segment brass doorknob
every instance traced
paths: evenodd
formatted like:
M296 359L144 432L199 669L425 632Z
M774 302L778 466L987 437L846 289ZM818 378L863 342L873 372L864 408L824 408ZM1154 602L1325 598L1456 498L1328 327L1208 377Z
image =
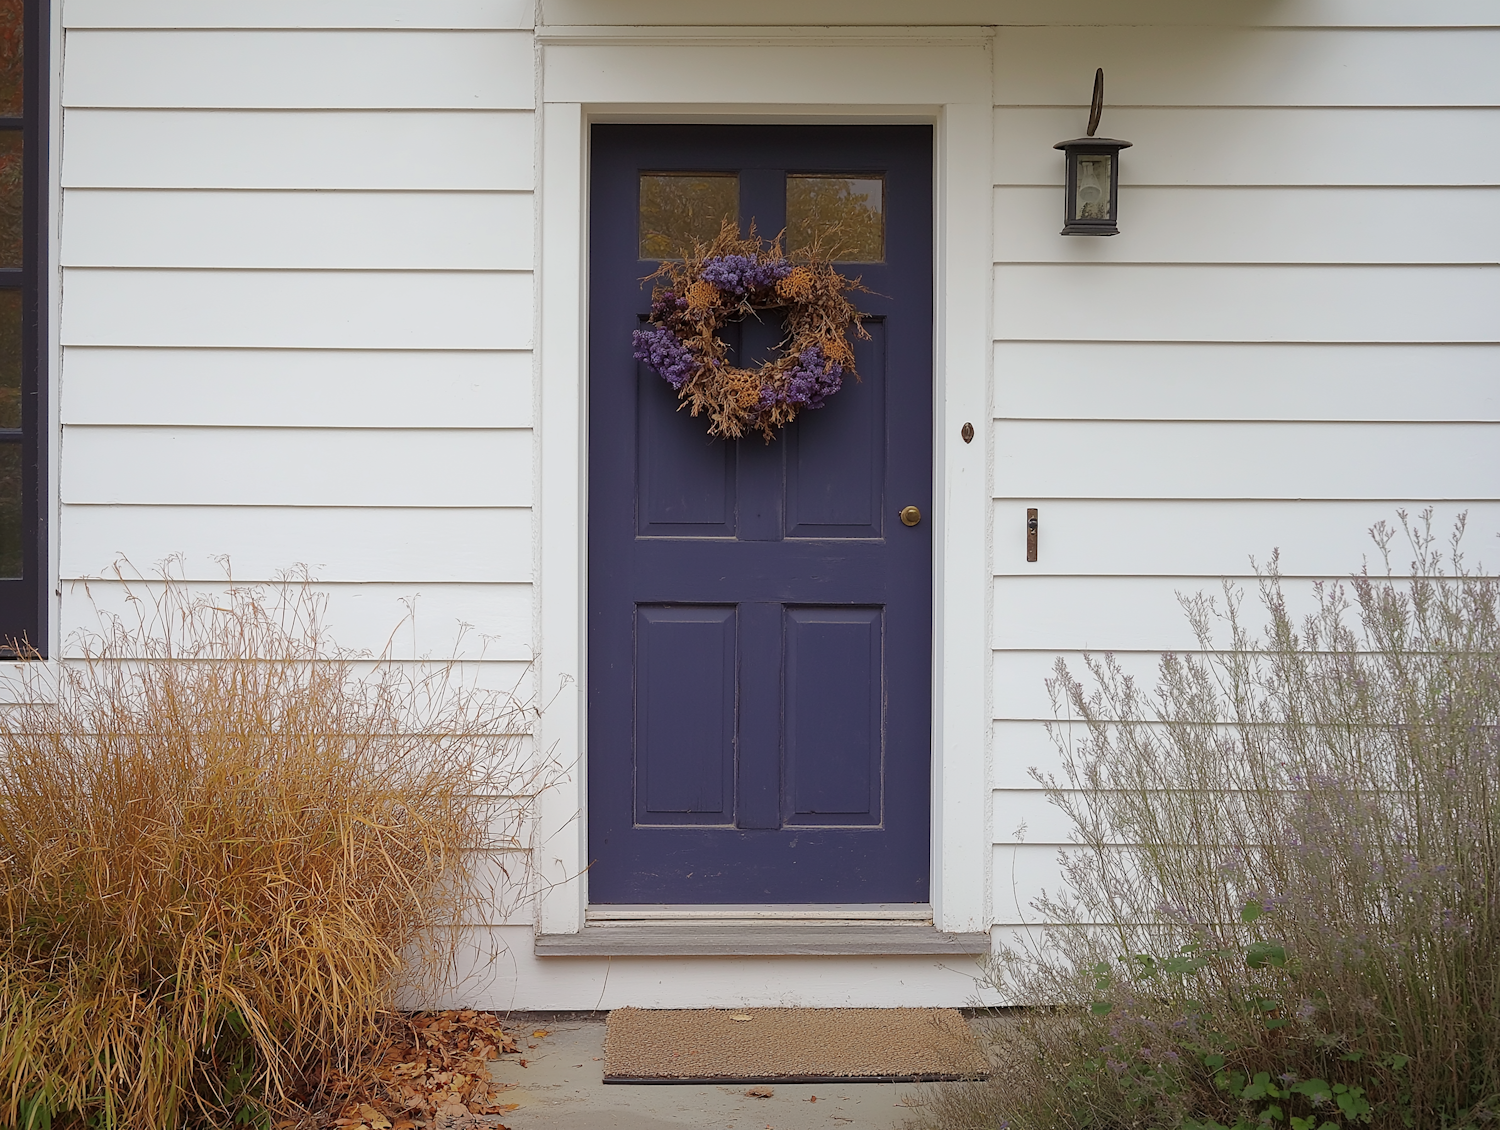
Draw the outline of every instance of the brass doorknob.
M900 519L906 526L913 527L920 523L922 517L920 509L915 506L907 506L899 512Z

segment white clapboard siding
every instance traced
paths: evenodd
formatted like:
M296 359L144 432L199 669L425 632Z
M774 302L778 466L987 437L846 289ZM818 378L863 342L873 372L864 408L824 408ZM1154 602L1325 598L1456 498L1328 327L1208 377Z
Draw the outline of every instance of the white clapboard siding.
M261 31L240 29L232 34L214 31L73 30L68 34L61 102L66 107L531 109L534 99L532 34L522 31Z
M1025 421L995 424L996 495L1013 498L1275 498L1484 500L1500 497L1500 427L1492 424L1446 424Z
M532 0L130 0L64 0L63 25L70 28L320 28L462 28L485 29L531 28L534 8Z
M61 577L102 575L111 563L122 557L143 570L172 555L181 555L181 573L189 579L212 580L223 574L216 558L227 555L236 577L246 581L268 581L295 564L306 565L311 575L327 582L528 582L532 580L531 513L526 507L405 507L64 505L58 517Z
M1034 783L1030 788L996 789L992 794L992 813L996 844L1064 845L1073 843L1074 823L1062 810L1037 794Z
M533 201L530 193L332 192L70 189L64 193L61 261L64 266L434 269L490 269L529 270L533 264Z
M998 790L1035 790L1038 786L1029 773L1032 768L1060 780L1063 775L1062 754L1044 722L1032 721L996 721L992 725L991 785ZM997 820L992 827L997 840L1007 838L1015 825L1007 827ZM1082 737L1081 731L1072 731L1062 724L1054 729L1060 738ZM1032 791L1032 803L1039 803L1036 793Z
M995 926L1042 925L1049 920L1030 904L1045 893L1055 898L1064 891L1064 875L1058 860L1060 850L1080 850L1069 844L1054 844L1035 842L1024 842L1012 844L996 844L992 849L991 872L993 887L993 913Z
M63 187L506 190L533 188L533 115L526 111L273 111L109 110L81 109L64 112Z
M64 345L438 349L522 349L530 347L532 328L532 282L529 273L453 272L122 270L71 268L65 271L61 335Z
M1055 663L1062 658L1074 677L1087 684L1089 680L1084 653L1059 650L1043 651L996 651L991 658L993 720L1008 722L1047 722L1055 719L1046 684L1053 675ZM1102 648L1089 654L1098 661L1107 654L1112 654L1122 670L1143 687L1150 688L1157 681L1161 656L1159 652L1133 652L1120 648L1114 649Z
M469 659L487 658L498 661L525 661L531 658L531 586L524 584L318 584L318 593L327 597L325 627L340 647L379 655L389 647L392 657L414 659L429 656L440 659L456 655ZM129 585L100 578L87 581L88 600L72 600L66 613L83 617L65 628L97 625L98 610L134 618L134 605L127 599L131 591L139 598L159 589L160 582L135 581ZM187 594L223 592L223 583L186 583ZM459 647L462 624L473 626ZM65 580L63 584L81 590L84 582Z
M1148 5L1123 5L1117 0L928 0L918 9L908 0L837 0L809 5L806 0L759 0L751 17L745 8L732 5L704 5L698 0L635 0L627 6L616 0L546 0L543 11L546 24L644 24L729 25L750 23L787 26L953 24L994 25L1132 25L1136 24L1262 26L1493 26L1500 22L1490 0L1424 0L1415 8L1411 0L1287 0L1273 4L1205 4L1198 0L1154 0Z
M1017 342L997 343L994 356L995 414L1007 419L1085 417L1094 419L1500 421L1500 345L1338 343L1303 344L1212 342Z
M1301 30L1147 26L1119 28L1002 27L995 34L995 103L1002 106L1087 106L1094 67L1103 67L1107 76L1108 120L1120 106L1427 106L1500 105L1500 75L1492 64L1500 54L1500 29L1348 29L1332 35Z
M1029 771L1034 768L1044 776L1062 784L1066 783L1064 747L1077 752L1080 745L1088 736L1085 724L1063 718L1050 723L1035 721L1001 721L993 723L992 785L995 790L1010 793L1030 793L1033 803L1040 806L1048 801L1037 793L1040 787ZM1006 823L997 817L994 824L994 842L1010 842L1015 822ZM1223 737L1232 739L1238 736L1232 723L1224 723L1219 728ZM1146 724L1160 736L1164 736L1164 727L1154 722ZM1027 840L1044 838L1030 835Z
M532 422L532 354L522 351L410 350L330 350L70 347L65 351L60 382L60 414L64 424L132 424L315 427L529 427Z
M1202 594L1225 608L1224 585L1219 577L1063 576L1003 576L994 580L992 640L996 649L1034 651L1053 649L1076 651L1188 651L1199 647L1181 603ZM1315 580L1286 577L1280 585L1289 614L1298 620L1316 610ZM1258 637L1269 616L1254 595L1254 579L1232 581L1233 588L1248 595L1241 608L1243 626ZM1214 646L1228 646L1228 631L1214 638Z
M1022 186L996 189L994 220L996 259L1001 262L1124 263L1500 263L1500 229L1476 224L1477 218L1500 211L1500 187L1458 188L1235 187L1131 186L1121 192L1119 235L1103 239L1060 236L1064 193L1059 186Z
M1500 113L1478 108L1387 109L1323 108L1182 108L1112 108L1105 113L1099 133L1134 143L1121 157L1122 203L1131 185L1494 185L1500 182ZM1062 185L1063 159L1053 143L1083 135L1087 120L1087 107L1073 108L1000 108L995 111L994 170L996 185Z
M1049 499L1042 503L1017 497L994 503L994 568L997 576L1024 578L1057 576L1252 577L1251 558L1263 567L1279 548L1281 572L1286 576L1343 577L1358 572L1367 561L1372 571L1383 571L1378 549L1367 532L1380 520L1399 530L1398 510L1405 509L1415 521L1427 504L1421 501L1282 501L1162 499L1140 500ZM1487 501L1435 507L1434 526L1446 536L1461 511L1469 515L1465 543L1472 563L1500 573L1500 502ZM1039 509L1039 549L1037 562L1025 561L1026 511L1030 505ZM1405 534L1398 532L1392 544L1393 567L1404 571L1412 555Z
M60 498L65 503L198 505L447 506L525 506L532 500L532 444L529 430L423 430L112 427L69 426L62 435Z
M994 332L1000 339L1374 342L1500 341L1500 266L1386 267L1156 265L1029 265L996 267Z

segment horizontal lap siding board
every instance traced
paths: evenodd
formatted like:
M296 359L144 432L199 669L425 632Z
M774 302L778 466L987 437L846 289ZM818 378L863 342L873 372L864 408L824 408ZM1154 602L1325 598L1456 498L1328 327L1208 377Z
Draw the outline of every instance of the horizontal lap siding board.
M1263 566L1277 549L1284 575L1298 577L1344 577L1359 568L1361 553L1379 565L1375 547L1365 540L1369 527L1379 519L1394 524L1398 508L1414 516L1430 503L1422 499L1345 500L1206 499L1000 498L993 503L997 578L1097 577L1113 581L1127 577L1178 578L1183 586L1198 584L1193 578L1252 578L1251 557ZM1447 531L1459 512L1466 512L1477 533L1500 529L1500 501L1452 502L1437 506L1435 521ZM1043 550L1035 564L1025 561L1025 509L1028 504L1044 507ZM1475 555L1490 563L1497 555L1475 538ZM1396 563L1404 567L1408 554L1397 552ZM1178 623L1164 624L1164 635L1171 635Z
M237 577L250 581L272 580L295 559L322 581L434 584L529 583L532 577L531 518L529 507L430 507L225 505L71 504L61 508L61 575L75 577L99 574L101 565L122 556L146 568L164 552L181 553L186 577L208 581L223 575L213 557L227 554Z
M320 581L333 637L342 646L446 657L466 622L470 658L483 654L486 686L529 685L525 663L534 655L533 480L534 51L530 5L503 0L129 0L67 0L62 92L62 340L59 546L65 633L122 592L101 578L121 556L141 572L176 554L180 572L200 587L222 581L221 554L239 581L262 583L301 563ZM410 607L416 619L392 637Z
M440 663L458 648L461 657L492 662L525 662L531 658L531 585L479 584L414 585L405 580L399 583L317 584L319 595L326 600L324 622L333 640L341 647L378 656L389 650L393 657L407 659L432 656ZM88 580L86 596L77 584L79 603L131 620L133 610L126 593L148 600L159 587L146 581ZM223 581L186 583L186 591L206 595L223 591ZM461 624L477 625L467 640L460 642Z
M1476 218L1500 212L1500 186L1363 187L1355 193L1343 186L1131 186L1128 221L1118 236L1107 239L1059 239L1060 204L1058 187L1037 185L996 188L996 258L1005 263L1152 263L1379 264L1403 265L1494 264L1500 261L1500 225L1476 224Z
M69 28L208 28L234 30L247 28L456 29L531 29L534 10L533 0L129 0L67 0L63 21Z
M1111 105L1099 130L1134 143L1121 160L1121 185L1268 186L1459 186L1500 184L1500 122L1489 108L1213 107L1136 107ZM1061 184L1053 142L1082 134L1088 111L1085 107L996 107L995 170L997 186ZM1090 77L1086 68L1081 76L1085 95Z
M239 29L230 34L215 30L132 31L76 30L68 34L67 66L78 76L64 86L64 107L295 109L333 108L454 109L530 109L533 101L532 36L529 31L267 30Z
M1006 420L1076 417L1079 405L1088 405L1088 418L1129 420L1500 421L1500 344L1486 343L1265 342L1036 342L1008 341L995 344L996 412Z
M531 276L529 272L297 271L263 270L133 270L71 268L64 271L65 302L60 331L64 345L384 349L526 349L531 345Z
M533 262L533 201L530 192L349 191L69 189L64 196L68 220L63 232L62 263L70 267L218 267L229 262L245 268L460 270L530 270Z
M531 190L534 181L533 118L531 111L379 110L223 110L65 109L62 187L228 189L288 189Z
M530 430L243 428L73 425L64 429L60 495L63 503L188 505L459 506L525 506L531 502L532 447Z
M529 428L532 423L532 359L529 351L384 349L70 347L66 377L60 384L62 424L386 428Z
M1411 0L1285 0L1272 4L1204 4L1197 0L1156 0L1123 4L1116 0L930 0L918 11L909 0L833 0L816 4L803 0L759 0L755 7L755 23L773 26L907 26L920 21L928 25L1105 26L1111 25L1328 27L1410 26L1417 15L1426 26L1494 26L1500 23L1490 0L1424 0L1415 12ZM545 0L545 23L594 25L628 21L634 24L740 25L749 21L744 9L733 5L706 5L696 0L633 0L623 14L619 0ZM111 0L87 0L91 7ZM182 4L191 0L157 0Z
M1333 2L1282 5L1285 27L1201 26L1166 1L1131 26L1003 27L995 38L994 502L992 896L997 925L1039 921L1030 900L1062 887L1055 855L1073 836L1065 815L1045 802L1027 768L1060 772L1046 681L1060 657L1075 676L1106 652L1148 689L1165 649L1196 649L1178 596L1219 594L1222 575L1245 588L1249 624L1261 622L1252 567L1278 548L1294 613L1312 607L1312 581L1381 566L1368 527L1435 503L1440 530L1468 511L1470 556L1494 569L1500 499L1500 239L1483 221L1500 200L1500 71L1476 63L1500 50L1500 29L1293 26L1305 22L1347 23L1354 8ZM1062 162L1051 143L1082 133L1093 67L1106 69L1106 107L1099 133L1135 142L1121 157L1120 237L1061 239ZM1106 9L1075 2L1049 20L1061 24L1110 23ZM1477 8L1405 6L1406 17L1463 23ZM1039 560L1025 561L1026 508L1039 509ZM1372 26L1389 22L1393 7L1362 4ZM1411 554L1399 534L1393 565L1403 571Z

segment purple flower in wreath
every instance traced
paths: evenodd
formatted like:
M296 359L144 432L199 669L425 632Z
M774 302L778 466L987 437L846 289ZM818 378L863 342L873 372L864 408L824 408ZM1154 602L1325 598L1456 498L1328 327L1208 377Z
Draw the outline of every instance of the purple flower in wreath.
M673 291L669 289L659 292L653 299L651 310L651 317L654 321L663 320L680 311L687 309L688 304L686 299L680 297Z
M826 358L820 347L814 346L804 350L799 354L796 366L790 371L786 398L789 402L801 404L810 409L820 408L826 400L841 388L843 366Z
M753 291L770 289L791 271L792 265L784 259L758 260L755 256L732 254L705 260L700 271L701 278L722 292L742 296Z
M697 367L696 360L673 331L665 327L657 326L633 331L634 358L644 363L668 381L675 390L680 390L693 375Z

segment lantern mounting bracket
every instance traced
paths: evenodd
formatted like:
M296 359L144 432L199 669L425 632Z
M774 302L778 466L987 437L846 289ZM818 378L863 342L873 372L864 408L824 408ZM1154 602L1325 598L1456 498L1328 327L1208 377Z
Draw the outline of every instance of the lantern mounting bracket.
M1091 103L1091 108L1086 132L1086 136L1091 138L1095 136L1102 114L1104 90L1104 72L1101 66L1096 72Z

